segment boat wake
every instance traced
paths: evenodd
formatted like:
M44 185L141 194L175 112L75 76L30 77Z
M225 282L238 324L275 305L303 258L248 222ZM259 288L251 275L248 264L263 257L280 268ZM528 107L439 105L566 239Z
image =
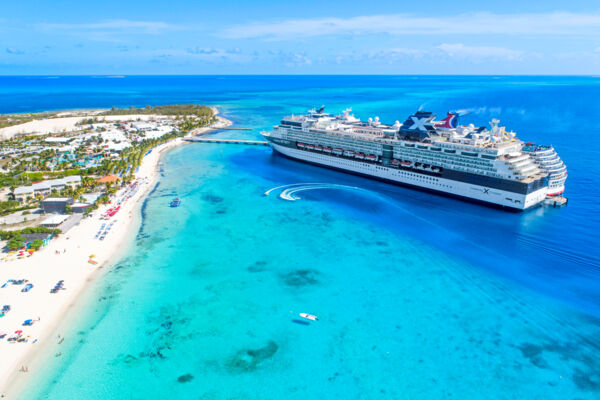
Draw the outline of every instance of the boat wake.
M301 199L296 193L309 190L329 190L333 189L346 190L354 190L366 192L366 190L358 187L338 184L320 183L298 183L294 184L284 185L272 188L266 191L263 195L267 196L277 190L281 190L279 197L284 200L289 201L295 201Z

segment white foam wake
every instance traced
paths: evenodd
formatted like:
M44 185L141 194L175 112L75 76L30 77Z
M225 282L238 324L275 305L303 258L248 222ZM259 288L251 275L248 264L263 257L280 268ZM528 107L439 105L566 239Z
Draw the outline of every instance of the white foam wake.
M272 192L279 189L291 187L307 185L321 185L321 183L297 183L295 184L291 184L283 185L272 188L268 190L264 193L264 196L267 196Z
M291 201L295 201L301 198L296 194L303 191L312 190L326 190L330 189L349 190L355 190L364 191L364 189L357 187L338 184L318 183L300 183L298 184L284 185L279 187L273 188L266 192L265 195L267 195L273 191L279 189L283 189L280 194L279 197L284 200Z

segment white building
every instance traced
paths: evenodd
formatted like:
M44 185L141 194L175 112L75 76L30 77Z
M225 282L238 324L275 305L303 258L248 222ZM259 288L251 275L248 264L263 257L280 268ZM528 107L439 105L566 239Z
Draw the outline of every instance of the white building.
M158 138L163 136L166 134L170 133L175 129L171 126L160 126L153 130L145 132L145 138L150 139Z
M112 142L105 144L105 148L109 151L113 152L114 153L119 153L125 149L126 148L131 146L132 145L128 142L123 142L117 143Z
M136 129L138 131L148 131L154 129L156 126L156 124L153 124L145 122L136 122L132 124L132 127Z
M66 215L53 215L48 217L43 221L42 221L40 225L50 228L55 228L57 227L65 221L70 216Z
M46 143L57 144L63 144L67 143L72 140L73 140L73 138L65 137L48 137L44 139Z
M50 194L54 189L58 191L63 189L68 186L73 188L81 184L81 176L66 176L68 177L57 179L44 181L42 182L36 183L30 186L24 186L16 188L13 193L16 200L23 202L28 197L33 197L38 195L46 196Z

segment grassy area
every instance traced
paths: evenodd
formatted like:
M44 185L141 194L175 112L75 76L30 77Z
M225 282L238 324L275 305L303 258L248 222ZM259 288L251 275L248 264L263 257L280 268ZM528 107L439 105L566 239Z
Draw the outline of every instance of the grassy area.
M132 115L139 114L150 115L154 114L159 115L180 116L181 117L185 116L208 117L213 117L213 112L211 108L204 105L190 104L173 104L171 105L166 105L152 106L148 105L143 108L132 107L121 109L112 107L112 109L103 113L99 114L100 116L117 115Z
M50 118L56 117L57 113L55 112L43 112L41 113L12 114L0 115L0 128L2 128L25 123L35 120Z
M8 240L22 234L39 233L44 233L53 234L56 236L63 232L59 229L57 229L42 227L30 227L19 230L9 231L0 231L0 240Z

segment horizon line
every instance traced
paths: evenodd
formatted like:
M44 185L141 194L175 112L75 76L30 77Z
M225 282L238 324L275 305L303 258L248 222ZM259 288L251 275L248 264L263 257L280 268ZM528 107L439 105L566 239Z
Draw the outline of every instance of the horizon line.
M215 77L238 76L270 76L275 77L298 76L314 77L315 76L360 76L371 77L408 76L457 77L472 77L476 76L483 77L518 77L522 76L533 77L600 77L600 74L532 74L528 73L518 74L444 74L427 73L415 74L408 73L394 74L354 74L350 73L346 74L329 74L325 73L321 74L237 74L233 73L231 74L0 74L0 78L11 77L105 77L115 79L129 77Z

